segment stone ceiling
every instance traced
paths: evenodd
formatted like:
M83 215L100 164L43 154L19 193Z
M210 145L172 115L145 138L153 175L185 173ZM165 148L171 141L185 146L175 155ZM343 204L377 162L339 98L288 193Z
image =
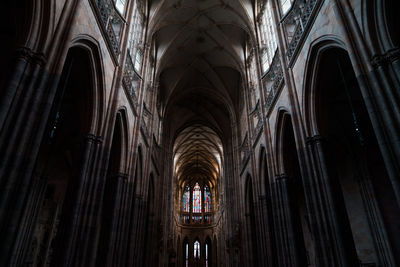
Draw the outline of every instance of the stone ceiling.
M187 177L203 176L212 181L218 177L221 171L222 147L221 140L232 137L231 121L237 121L238 115L238 108L242 100L243 82L245 75L245 44L254 29L252 3L248 0L156 0L150 3L149 34L153 43L156 68L156 79L159 84L159 101L163 108L162 113L169 126L169 136L176 137L174 145L175 171L178 178Z

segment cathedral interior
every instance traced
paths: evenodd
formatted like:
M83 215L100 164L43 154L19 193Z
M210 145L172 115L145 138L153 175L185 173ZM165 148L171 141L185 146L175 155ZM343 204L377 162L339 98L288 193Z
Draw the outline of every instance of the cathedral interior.
M207 267L400 267L400 19L394 0L44 0L4 0L1 5L4 12L0 19L0 221L0 266L31 267L120 267L124 266Z

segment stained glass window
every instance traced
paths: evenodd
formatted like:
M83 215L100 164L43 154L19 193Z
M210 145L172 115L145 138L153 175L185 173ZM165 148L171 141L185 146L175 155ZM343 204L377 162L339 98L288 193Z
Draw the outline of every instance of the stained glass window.
M205 215L204 218L204 222L210 224L211 222L211 216L209 215Z
M186 186L183 194L182 207L183 212L190 212L190 187L188 186Z
M129 38L128 49L129 55L136 70L136 71L140 72L141 63L142 59L142 54L141 47L143 39L143 19L142 15L136 2L135 1L134 14L132 20L132 24L130 29Z
M196 215L192 216L193 220L194 223L197 224L201 223L202 217L201 215L197 215L195 216Z
M196 240L194 243L194 258L196 259L200 259L200 245L199 241Z
M184 215L183 218L184 223L190 223L190 216L188 215Z
M204 189L204 211L207 212L211 212L211 194L210 190L208 186L205 186Z
M193 189L193 213L201 213L201 189L198 183L196 183Z

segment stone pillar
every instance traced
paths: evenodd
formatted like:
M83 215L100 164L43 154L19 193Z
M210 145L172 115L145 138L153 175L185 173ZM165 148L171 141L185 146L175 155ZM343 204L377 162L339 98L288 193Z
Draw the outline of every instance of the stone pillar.
M345 238L346 226L340 222L339 215L335 201L333 186L329 176L322 144L322 137L318 135L307 139L307 149L309 156L308 166L313 174L310 178L309 188L312 210L314 225L314 229L313 233L317 256L317 261L320 266L330 266L334 267L339 266L350 267L358 264L356 255L352 245Z
M22 220L21 221L16 242L13 249L13 253L11 257L10 264L12 266L22 266L25 262L27 256L30 252L32 240L32 236L35 230L37 219L39 215L42 205L46 189L46 179L33 179L29 195Z
M109 229L105 229L108 231L108 239L105 241L109 244L102 244L107 246L106 251L102 251L106 254L101 255L97 255L95 259L100 258L99 264L106 266L114 266L114 260L119 255L116 255L118 244L118 238L121 234L121 223L120 223L122 215L121 212L121 204L123 188L124 183L127 178L127 175L122 173L117 173L108 178L112 180L113 186L115 189L115 194L113 200L112 198L111 219L110 217L111 223ZM100 230L103 231L103 229Z
M140 241L141 235L141 231L143 231L141 222L142 218L143 196L138 194L136 194L134 199L133 208L131 211L132 216L131 219L131 227L129 233L130 237L130 241L128 255L129 256L128 263L129 266L141 266L137 264L139 260L138 258L140 254L141 247Z
M278 265L281 267L297 267L295 242L293 230L292 219L289 200L287 184L288 177L284 174L275 177L275 182L271 184L272 195L272 199L274 214L274 221L277 246L278 254Z
M0 186L0 232L3 241L0 247L0 265L7 265L12 253L12 247L16 240L19 230L20 232L19 224L23 214L29 191L35 160L36 153L38 152L46 120L46 113L39 116L39 111L46 110L47 106L43 105L42 100L44 89L38 86L40 79L46 80L43 73L43 66L45 61L42 55L35 53L27 47L23 47L18 50L15 66L15 71L3 89L4 90L0 100Z
M319 135L308 138L307 143L308 149L312 158L312 167L315 172L315 184L319 186L312 191L320 195L318 205L321 205L315 209L319 211L325 210L325 214L321 213L316 218L321 226L319 228L325 227L324 231L321 231L318 240L320 243L320 264L326 266L352 266L356 263L351 259L357 256L350 254L351 248L346 249L344 242L343 230L338 219L335 205L332 193L332 182L330 179L323 149L323 138ZM375 242L376 253L381 263L385 266L395 266L390 246L373 188L366 166L358 166L363 173L359 173L358 184L373 238Z
M72 177L69 186L66 198L64 201L62 215L60 225L56 239L56 253L54 256L53 266L78 266L82 263L82 259L80 255L80 250L84 249L82 240L85 240L86 236L89 233L83 230L87 230L84 224L87 216L86 212L89 207L92 206L87 193L91 188L92 182L89 175L92 167L94 155L97 150L95 144L98 139L95 135L90 134L85 137L85 144L80 167L76 177ZM68 199L68 197L73 195L75 199ZM73 194L69 193L73 190Z
M346 37L350 39L349 53L357 78L363 98L377 138L378 142L396 197L398 203L400 206L400 134L399 77L399 53L397 48L389 51L386 56L377 55L373 57L371 63L370 53L367 47L356 17L353 11L353 8L348 1L335 0L333 7L338 19L346 30ZM384 62L390 59L389 67L394 69L388 76L382 68Z

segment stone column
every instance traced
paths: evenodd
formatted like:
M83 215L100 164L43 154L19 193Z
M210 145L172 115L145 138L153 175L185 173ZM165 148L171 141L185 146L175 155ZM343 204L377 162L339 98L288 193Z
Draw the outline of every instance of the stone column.
M341 266L348 267L357 265L355 251L346 239L344 235L346 226L341 225L338 213L331 181L328 174L328 170L322 145L322 137L317 135L307 139L307 149L309 156L307 163L311 171L309 190L311 193L310 200L311 198L312 213L314 224L314 229L313 233L317 256L317 261L320 266L333 266L331 267Z
M88 207L87 195L85 194L91 185L89 174L91 170L92 161L96 150L95 145L97 138L92 134L88 134L85 139L85 143L80 167L76 176L71 178L66 198L64 201L62 215L55 245L56 251L52 265L55 266L78 266L81 261L78 255L82 245L81 241L85 239L86 234L81 231L83 226L82 222L85 218L85 211ZM70 189L74 191L74 199L67 199L70 193Z
M276 177L274 182L271 187L272 193L272 199L274 214L274 219L276 238L278 254L278 265L281 267L297 267L297 259L293 228L292 221L292 217L290 207L287 184L288 182L288 178L285 174L281 174Z
M12 253L12 245L16 240L19 230L20 219L22 218L29 191L35 160L36 153L38 152L46 120L46 114L38 117L39 111L47 110L41 101L44 93L44 88L39 88L38 83L43 76L42 69L45 61L42 55L35 53L28 48L24 47L17 50L16 68L14 73L5 87L0 102L0 188L0 232L3 241L0 247L0 265L7 265Z
M117 246L117 241L121 231L120 225L121 213L122 186L124 185L124 181L127 179L127 175L122 173L118 173L114 175L108 179L112 179L114 184L115 190L115 195L112 200L111 217L111 222L109 230L108 228L109 233L109 237L107 241L108 242L107 246L106 255L97 255L97 257L104 259L99 264L105 264L105 266L113 266L113 260L116 256L115 254Z
M349 1L334 0L333 7L339 21L346 30L347 37L350 41L349 52L365 104L374 129L383 158L399 205L400 205L400 136L399 77L399 52L395 49L390 51L387 57L391 61L390 65L395 70L390 76L386 75L381 67L384 61L386 61L385 57L377 56L371 60L370 53L359 25ZM397 77L389 80L389 76Z
M124 178L121 185L121 200L119 209L120 213L117 228L119 229L116 237L115 246L115 252L113 260L113 266L124 266L128 264L126 262L131 252L129 251L131 240L129 235L132 230L131 227L131 215L134 198L134 184L130 181L128 175L125 180Z
M34 233L37 221L42 205L47 185L46 182L47 179L33 179L29 195L22 220L21 221L16 242L13 249L13 253L11 257L10 264L12 266L21 266L23 265L31 247L33 233Z

